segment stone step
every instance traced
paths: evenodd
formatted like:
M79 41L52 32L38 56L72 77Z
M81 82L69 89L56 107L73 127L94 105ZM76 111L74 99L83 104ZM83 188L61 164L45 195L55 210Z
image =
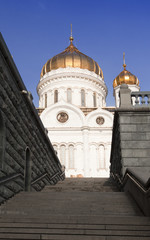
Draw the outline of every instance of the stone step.
M99 192L83 192L78 191L74 192L51 192L53 193L40 192L42 193L34 192L29 193L25 192L20 193L16 196L9 200L9 204L11 202L18 201L26 199L27 200L34 201L35 199L38 201L49 199L50 200L56 200L57 198L59 201L61 196L61 200L66 199L71 200L69 199L87 200L88 202L88 199L95 199L95 202L98 197L99 201L101 199L106 199L111 201L111 199L118 199L118 201L122 199L127 199L128 197L126 193L120 192L103 192L105 193Z
M145 230L149 231L150 230L150 226L148 225L138 225L130 224L132 225L125 224L127 225L119 224L98 224L74 224L68 223L64 224L40 223L11 223L13 222L9 223L5 222L7 223L0 223L0 232L2 232L1 228L2 229L6 229L7 227L8 233L10 228L24 228L39 229L47 229L45 228L52 229L82 229L101 230L126 230L133 231L131 230L137 231L141 231Z
M115 217L103 215L98 217L94 216L75 216L66 216L68 217L56 215L53 217L51 216L48 218L37 217L33 218L11 218L11 216L8 218L5 217L0 219L0 239L61 239L59 240L71 239L80 240L85 238L90 240L93 239L118 239L116 240L122 239L126 240L133 239L150 239L150 218L146 217L119 217L121 216Z
M52 217L47 215L44 216L40 215L37 217L29 217L26 215L22 217L23 216L15 216L10 214L9 216L3 215L5 216L0 215L1 216L0 221L0 223L41 223L49 224L54 223L59 224L57 223L64 224L102 224L109 225L109 224L113 225L117 224L126 225L133 225L140 226L144 225L146 226L150 226L150 217L140 216L122 216L102 215L98 216L84 215L76 215L78 216L70 215L57 215L57 214Z
M0 207L0 239L36 239L81 240L87 239L90 240L135 240L150 239L150 218L144 216L131 197L127 194L122 192L118 192L107 179L100 180L98 179L80 179L71 180L67 179L65 182L61 182L56 186L48 186L41 192L22 192Z
M38 217L43 216L47 214L49 214L53 217L56 213L58 215L58 211L56 211L54 210L53 212L49 211L46 212L46 210L44 211L40 211L37 213L34 211L25 211L9 210L1 213L4 214L8 214L6 215L11 214L12 216L12 214L16 215L16 216L20 214L20 216L25 217L23 216L33 217L31 216L36 217L36 216ZM107 215L111 215L110 214L114 216L118 216L119 215L124 216L122 215L127 216L137 216L137 213L134 211L131 212L131 210L123 211L113 212L115 211L111 211L107 210L109 211L101 211L101 213L97 213L96 211L92 214L96 216L105 215L103 214ZM59 214L61 215L63 214L64 216L70 214L72 214L72 216L78 216L76 215L81 214L87 216L90 214L86 211L88 210L77 211L74 213L73 214L71 210L66 213L65 211L60 213Z
M31 239L29 240L33 239L35 240L42 239L61 240L149 240L149 236L120 236L96 236L78 235L56 235L38 234L16 234L10 233L12 234L7 233L3 233L1 234L0 235L0 239L4 239L2 240L8 239L6 240L11 239L15 240L20 239Z
M82 202L93 202L108 203L114 202L114 204L128 203L132 201L130 197L126 196L127 195L122 196L110 197L109 195L107 196L93 195L95 196L86 195L82 195L82 194L78 196L76 195L72 196L74 195L67 196L64 192L63 196L59 195L50 197L43 196L31 197L32 198L30 201L30 198L20 198L12 200L12 202L10 198L9 202L3 204L0 206L15 204L31 204L37 204L41 203L42 204L46 204L50 201L52 202L57 201L55 202L60 202L59 196L60 197L62 202L77 202L75 201ZM94 199L95 198L97 199Z
M81 229L71 228L30 228L23 228L25 227L21 228L16 227L12 228L0 228L0 233L6 234L10 233L15 234L38 234L42 235L40 234L46 235L44 234L51 235L78 235L97 236L122 236L120 235L127 236L144 236L142 237L149 236L150 238L150 229L145 231L146 230L130 230L118 229L120 230L114 229L105 229L105 226L104 228L88 229L83 228L85 229L79 228Z
M67 180L66 178L64 182L60 182L55 186L56 185L52 186L50 185L45 187L43 191L47 192L54 191L89 191L93 192L96 191L100 192L115 191L117 192L118 190L114 185L109 178L82 178L78 179L74 178L68 178Z
M101 228L91 229L85 229L79 228L81 229L71 228L34 228L22 227L24 228L18 227L20 228L17 227L13 228L0 228L0 238L7 239L36 239L56 239L66 239L66 237L70 237L71 240L73 236L75 240L76 239L82 239L82 237L88 237L89 239L93 239L93 237L106 237L103 239L110 239L107 237L124 237L124 239L132 239L132 237L141 239L145 239L145 237L150 237L150 230L135 230L131 229L133 230L126 229L128 230L122 229L105 229Z
M57 199L51 199L47 197L42 198L42 194L37 198L38 194L35 194L33 199L33 193L29 193L30 197L26 198L26 192L24 198L17 199L16 202L14 198L8 203L1 206L0 209L1 214L17 214L27 215L27 214L31 215L36 215L42 214L40 215L49 214L53 215L56 214L61 214L65 215L68 214L77 215L81 215L81 213L85 215L89 215L89 211L91 215L111 214L116 215L120 214L129 215L143 215L139 209L133 201L127 194L123 193L117 193L117 195L108 193L95 193L93 194L89 193L77 192L71 195L71 200L70 198L70 194L63 193L57 193ZM61 197L63 194L63 200ZM69 195L69 199L67 198ZM23 200L26 199L26 201Z

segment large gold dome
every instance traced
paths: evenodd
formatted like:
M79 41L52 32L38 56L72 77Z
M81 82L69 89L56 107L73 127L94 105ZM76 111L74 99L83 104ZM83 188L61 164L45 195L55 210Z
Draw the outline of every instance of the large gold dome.
M77 68L86 69L95 73L103 78L103 73L101 69L97 63L91 58L82 53L73 45L72 40L73 42L73 38L71 35L70 40L70 44L64 51L48 60L44 66L43 67L41 73L41 78L47 73L51 71L51 70L55 70L59 68L64 68L68 67Z
M139 82L138 78L127 70L126 69L126 65L125 63L123 64L124 70L114 79L113 84L113 88L114 88L124 83L128 84L129 85L135 85L139 86Z

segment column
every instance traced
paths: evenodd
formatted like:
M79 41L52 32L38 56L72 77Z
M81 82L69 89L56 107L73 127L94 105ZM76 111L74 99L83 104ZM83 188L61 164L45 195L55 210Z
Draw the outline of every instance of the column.
M89 131L88 127L84 127L83 130L83 145L84 159L83 157L84 161L84 176L87 177L89 176L89 148L88 150L89 146Z

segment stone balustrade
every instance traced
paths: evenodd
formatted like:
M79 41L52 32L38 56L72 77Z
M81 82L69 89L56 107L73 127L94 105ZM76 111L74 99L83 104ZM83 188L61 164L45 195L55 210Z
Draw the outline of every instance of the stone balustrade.
M127 84L122 84L120 87L120 95L119 93L120 101L120 108L132 108L143 107L145 108L150 107L150 91L139 91L131 92L131 90L129 89Z
M142 107L147 106L145 107L150 107L150 91L141 91L139 92L131 92L131 96L132 102L131 101L132 105L134 105L136 107L140 107L140 106Z

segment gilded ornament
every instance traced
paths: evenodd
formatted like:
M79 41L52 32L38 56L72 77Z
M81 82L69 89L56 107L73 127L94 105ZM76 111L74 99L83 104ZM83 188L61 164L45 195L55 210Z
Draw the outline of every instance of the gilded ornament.
M104 124L104 120L105 121L103 117L99 116L101 117L97 117L96 122L99 126L100 125Z
M57 116L57 120L62 123L65 123L68 119L69 118L68 114L64 112L60 112Z

